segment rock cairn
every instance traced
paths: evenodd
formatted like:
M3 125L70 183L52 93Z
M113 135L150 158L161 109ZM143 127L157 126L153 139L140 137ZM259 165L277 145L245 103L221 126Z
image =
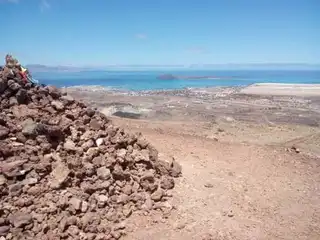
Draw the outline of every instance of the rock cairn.
M125 234L125 219L135 212L146 212L156 210L168 212L172 207L167 201L170 195L167 190L174 188L174 177L179 177L182 167L174 161L169 163L158 159L158 151L139 135L129 134L122 129L113 125L103 114L91 109L52 86L36 86L30 83L23 83L18 70L13 66L6 66L0 70L0 240L9 239L42 239L78 239L89 240L118 239Z

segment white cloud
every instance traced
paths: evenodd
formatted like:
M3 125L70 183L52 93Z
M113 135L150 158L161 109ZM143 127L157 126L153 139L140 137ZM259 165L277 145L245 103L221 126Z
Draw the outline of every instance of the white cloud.
M0 0L0 3L14 3L15 4L19 3L19 0Z
M51 8L51 6L47 0L40 0L40 8L41 12L42 12Z
M39 7L41 11L42 12L51 8L51 6L49 2L49 0L39 0ZM0 3L8 3L17 4L21 2L23 0L0 0Z
M138 33L140 34L136 34L135 37L135 38L140 39L146 39L147 37L147 35L146 34Z

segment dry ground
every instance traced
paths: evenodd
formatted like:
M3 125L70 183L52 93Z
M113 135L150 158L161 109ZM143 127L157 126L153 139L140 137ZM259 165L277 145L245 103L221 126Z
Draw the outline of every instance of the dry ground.
M179 179L177 186L173 193L173 200L177 208L167 220L156 216L144 217L137 216L131 231L126 239L146 240L151 239L168 239L172 240L193 239L207 239L233 239L255 239L259 240L266 239L320 239L320 194L319 185L320 181L319 158L307 156L312 153L307 142L302 141L305 145L299 154L293 151L286 151L286 145L292 146L290 142L296 136L302 136L316 135L319 129L301 126L297 127L287 126L255 126L255 128L247 124L224 124L222 129L219 123L210 130L216 133L215 138L207 137L208 125L199 123L193 125L189 123L143 121L114 118L116 123L133 131L142 132L150 142L157 146L161 157L175 156L183 166L183 177ZM237 130L243 134L236 134ZM218 125L220 130L216 131Z
M110 94L105 92L75 91L71 89L69 93L107 113L115 105L124 111L138 110L142 113L139 120L133 119L112 117L114 122L130 131L142 133L159 151L161 158L175 157L183 166L183 176L179 179L173 193L172 203L176 208L167 219L155 214L148 216L135 216L128 224L128 234L125 240L200 240L204 239L225 240L237 239L242 240L274 240L282 239L291 240L295 239L316 240L320 239L320 119L320 97L310 97L242 95L232 89L214 90L210 93L188 92L167 92L148 95L128 96L121 94Z

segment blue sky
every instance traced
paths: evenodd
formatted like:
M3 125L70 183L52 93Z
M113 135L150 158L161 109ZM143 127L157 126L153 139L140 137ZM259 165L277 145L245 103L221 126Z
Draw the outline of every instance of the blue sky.
M75 65L79 66L90 65L129 64L202 64L249 63L320 63L320 0L0 0L0 20L1 24L0 53L3 57L6 52L12 53L25 63L38 63L52 65Z

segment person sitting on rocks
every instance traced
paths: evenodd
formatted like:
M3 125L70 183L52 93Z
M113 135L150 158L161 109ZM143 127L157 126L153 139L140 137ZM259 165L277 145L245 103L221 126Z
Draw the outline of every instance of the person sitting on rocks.
M28 70L26 68L22 67L20 63L19 63L16 65L19 71L19 73L24 83L27 83L28 81Z
M24 84L28 83L29 82L33 84L37 84L39 83L37 80L33 79L30 73L27 68L23 67L16 58L13 58L12 55L8 54L7 54L5 58L6 65L5 67L10 71L12 75L19 76L19 77Z
M16 64L18 61L11 56L13 55L7 54L5 58L6 66L10 68L13 68Z
M12 59L12 55L8 54L7 54L5 58L6 66Z

